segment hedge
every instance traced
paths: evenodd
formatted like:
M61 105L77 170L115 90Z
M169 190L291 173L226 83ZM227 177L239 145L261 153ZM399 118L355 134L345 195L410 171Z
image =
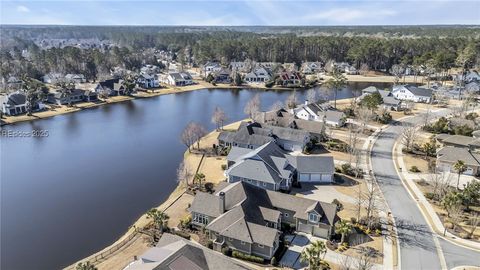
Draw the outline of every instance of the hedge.
M175 231L175 233L176 235L186 239L189 240L190 240L191 237L190 234L186 233L182 231Z
M249 255L235 250L232 252L232 256L236 258L241 259L258 263L264 263L264 259L260 257L252 255Z

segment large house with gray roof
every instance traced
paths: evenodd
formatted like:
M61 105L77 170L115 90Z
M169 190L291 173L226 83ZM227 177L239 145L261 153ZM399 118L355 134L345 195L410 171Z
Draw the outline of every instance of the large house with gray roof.
M374 86L370 86L362 90L362 94L359 98L360 102L366 96L371 94L378 93L379 93L382 99L383 103L382 102L382 107L386 109L398 111L402 108L402 102L394 97L391 91L381 90Z
M253 150L244 148L234 147L231 149L227 158L227 169L225 173L228 183L245 182L266 189L276 191L284 190L286 191L290 190L294 181L316 183L329 183L333 182L334 168L333 156L297 156L289 155L273 142L269 142Z
M392 92L391 92L394 97L399 100L404 100L416 102L430 103L433 99L433 93L431 89L430 89L419 87L412 85L400 85L393 88Z
M308 132L300 130L266 125L255 122L242 122L237 131L233 132L225 131L220 133L218 137L219 146L233 146L251 149L255 149L267 143L272 141L276 143L285 150L290 151L302 151L310 140L310 135Z
M323 122L329 126L340 127L344 125L346 116L343 112L334 110L331 107L328 101L320 101L318 102L310 103L306 102L302 105L290 110L291 113L296 117L300 119L311 121L316 121Z
M311 121L298 118L284 109L281 109L264 112L259 112L254 116L254 120L259 123L267 125L276 126L301 130L305 131L309 133L311 138L314 138L318 141L322 141L325 137L328 128L327 127L324 122L315 121Z
M437 159L436 166L439 171L452 172L456 172L453 165L459 160L463 161L467 167L467 170L463 174L470 175L480 175L480 139L478 138L471 137L460 135L438 134L435 139L444 146L437 152Z
M281 224L289 224L298 231L308 233L318 237L329 239L334 232L334 225L338 218L336 205L263 189L244 182L237 182L232 184L226 183L221 183L214 194L198 192L193 201L189 210L192 216L192 223L198 227L204 227L213 243L213 249L217 251L227 248L271 260L279 246L281 231Z
M240 262L227 257L200 245L175 235L164 233L155 247L149 249L137 259L124 268L124 270L197 270L215 270L219 269L240 270L248 270L252 268Z

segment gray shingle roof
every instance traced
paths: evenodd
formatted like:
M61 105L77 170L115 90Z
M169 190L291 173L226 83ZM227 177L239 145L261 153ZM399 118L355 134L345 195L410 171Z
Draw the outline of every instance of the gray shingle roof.
M250 267L202 246L198 244L168 233L164 233L158 243L156 247L151 248L141 255L139 259L127 267L126 270L178 270L182 269L201 270L207 270L226 269L239 270L252 269Z
M473 153L466 148L452 147L444 147L438 151L437 155L437 159L440 161L452 163L456 162L460 160L464 161L466 165L475 166L480 166L480 154Z
M423 88L412 85L405 85L404 87L417 96L430 97L432 96L432 91L431 89Z
M293 156L288 159L292 161L292 165L296 167L299 172L312 173L319 173L334 174L334 162L332 156Z
M306 219L309 211L313 209L322 215L321 223L329 225L333 225L336 220L336 205L329 203L321 202L278 192L267 190L242 182L238 182L231 184L225 184L217 188L216 194L205 194L208 196L217 197L220 192L225 192L226 208L226 212L218 217L205 227L224 236L251 243L256 243L271 247L279 233L278 229L270 228L265 226L265 221L276 221L280 215L278 208L289 210L295 212L295 217ZM211 205L205 204L198 204L203 207L196 213L203 213L208 212ZM194 200L197 200L198 193Z

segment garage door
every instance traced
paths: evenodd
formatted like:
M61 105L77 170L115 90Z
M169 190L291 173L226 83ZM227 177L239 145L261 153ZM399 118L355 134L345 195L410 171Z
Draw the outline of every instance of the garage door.
M299 176L299 181L303 182L307 182L310 181L310 174L302 173Z
M314 227L313 230L313 235L319 237L324 238L328 238L328 229L326 229L318 227Z
M310 234L312 233L312 226L308 224L303 224L299 223L298 226L297 231L298 231Z
M332 176L333 175L327 174L323 174L322 177L322 182L331 182Z
M311 176L310 180L313 182L320 182L321 180L321 174L310 174Z

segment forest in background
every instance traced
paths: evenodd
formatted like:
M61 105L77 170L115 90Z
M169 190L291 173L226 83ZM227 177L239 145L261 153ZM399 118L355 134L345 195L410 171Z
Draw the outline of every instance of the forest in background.
M232 27L224 26L213 27L189 26L172 27L162 26L26 26L2 25L0 29L2 37L0 52L3 79L9 76L26 76L38 78L51 72L70 73L82 73L90 80L96 79L99 74L108 74L111 69L118 66L131 70L138 70L143 64L156 64L155 50L174 51L177 61L197 66L214 59L225 64L231 61L241 61L247 59L258 61L300 63L304 61L324 61L348 62L359 68L363 63L373 70L389 71L393 65L425 66L438 71L448 70L453 67L472 68L479 64L480 40L480 26L357 26L307 27L299 26L277 27L255 26ZM109 44L93 48L80 48L72 46L46 48L42 47L42 40L67 40L94 39L103 44ZM24 50L28 51L28 58L21 54Z

